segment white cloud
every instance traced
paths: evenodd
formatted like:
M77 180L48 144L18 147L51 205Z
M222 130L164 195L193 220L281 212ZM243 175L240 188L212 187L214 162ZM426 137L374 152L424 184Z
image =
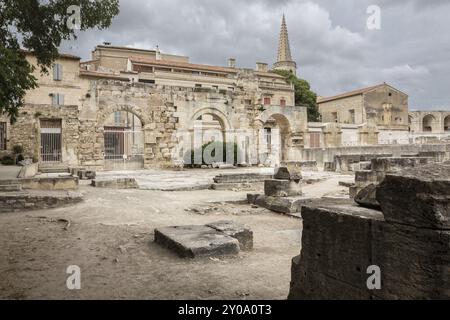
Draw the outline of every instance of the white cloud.
M280 1L260 0L243 1L239 0L122 0L120 14L109 29L102 31L94 30L81 35L77 42L63 47L72 53L79 54L86 60L94 46L104 41L117 45L126 45L152 49L157 45L165 52L190 56L192 62L225 65L228 57L235 57L239 67L254 67L255 61L275 62L282 13L286 13L292 53L298 64L300 76L310 81L313 88L321 95L330 95L364 86L386 81L409 93L411 104L417 106L450 105L450 93L447 86L450 81L450 66L449 62L450 44L447 33L450 28L450 6L448 1L439 0L431 1L404 0L400 6L398 1L378 0L382 13L382 28L379 32L366 30L367 6L375 3L371 0L326 1L322 0L284 0Z

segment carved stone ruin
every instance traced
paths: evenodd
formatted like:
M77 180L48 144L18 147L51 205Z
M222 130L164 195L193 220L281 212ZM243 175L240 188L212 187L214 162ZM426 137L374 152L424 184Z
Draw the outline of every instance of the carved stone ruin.
M301 254L292 260L291 285L289 299L450 299L450 164L430 164L387 174L382 183L377 186L376 197L382 211L367 209L354 204L326 206L311 206L302 208L303 226L302 247ZM380 270L380 288L368 286L368 280L373 274L374 266Z

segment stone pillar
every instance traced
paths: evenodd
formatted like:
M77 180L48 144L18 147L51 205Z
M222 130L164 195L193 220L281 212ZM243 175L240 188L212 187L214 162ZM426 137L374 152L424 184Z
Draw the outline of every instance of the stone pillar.
M327 124L327 125L323 132L324 138L324 146L327 147L340 147L342 144L342 131L339 125L340 124L333 123L329 123L331 124Z

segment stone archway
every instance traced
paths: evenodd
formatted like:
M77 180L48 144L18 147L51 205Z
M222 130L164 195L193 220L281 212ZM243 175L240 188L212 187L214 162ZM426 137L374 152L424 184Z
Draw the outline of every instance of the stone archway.
M444 131L447 132L445 133L450 132L450 115L449 115L445 117L444 120Z
M422 118L422 130L425 134L425 132L429 132L430 133L435 131L436 120L434 116L430 114L427 115Z
M259 147L259 154L263 156L263 158L267 158L266 162L271 165L278 165L283 161L289 160L289 153L291 146L292 127L289 121L285 115L278 113L265 113L258 119L263 129L263 136L262 143Z
M225 113L224 113L218 109L209 107L207 108L203 108L196 111L189 120L187 130L188 135L186 138L187 144L183 141L184 162L191 164L191 151L200 149L203 146L211 142L221 142L225 144L231 139L231 124ZM194 159L194 161L199 161L202 159Z
M108 115L104 114L100 123L102 126L104 165L105 170L136 170L144 168L144 149L145 145L144 140L144 124L140 117L130 108L115 108L115 111L110 112Z

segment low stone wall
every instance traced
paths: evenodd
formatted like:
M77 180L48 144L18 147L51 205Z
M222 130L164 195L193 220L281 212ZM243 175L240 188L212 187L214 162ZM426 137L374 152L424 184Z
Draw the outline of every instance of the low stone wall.
M135 189L139 188L138 184L134 178L116 178L118 179L100 180L98 179L92 180L91 184L93 187L102 188L124 189Z
M309 160L307 161L286 161L282 162L280 166L292 167L296 167L303 171L318 171L317 162L318 161L313 160Z
M395 157L400 157L403 155L419 154L419 152L445 152L444 161L450 160L450 143L442 143L438 144L423 144L401 145L388 145L366 146L354 146L330 148L321 148L303 149L301 152L301 160L313 160L317 161L317 165L323 167L325 162L334 162L334 157L341 155L360 155L373 154L377 155L384 154L391 154Z
M397 172L408 168L412 168L429 164L435 162L435 158L415 157L403 157L399 158L376 158L371 160L370 170L359 170L355 172L355 184L350 191L350 198L354 198L359 191L371 184L377 185L383 181L387 173Z
M22 184L22 188L26 190L77 190L79 183L78 178L74 177L66 176L68 177L40 178L31 178L21 179L18 181Z
M432 164L389 174L377 188L377 199L381 206L382 211L368 209L352 204L307 206L302 208L303 226L301 254L292 260L292 275L289 299L450 299L450 165Z
M34 191L30 192L0 193L0 213L20 211L37 210L62 207L78 203L82 201L82 196L80 193L72 192L60 192L56 191L52 192L45 192Z
M34 163L27 165L23 166L19 173L18 178L31 178L35 176L38 172L39 167L38 163Z

